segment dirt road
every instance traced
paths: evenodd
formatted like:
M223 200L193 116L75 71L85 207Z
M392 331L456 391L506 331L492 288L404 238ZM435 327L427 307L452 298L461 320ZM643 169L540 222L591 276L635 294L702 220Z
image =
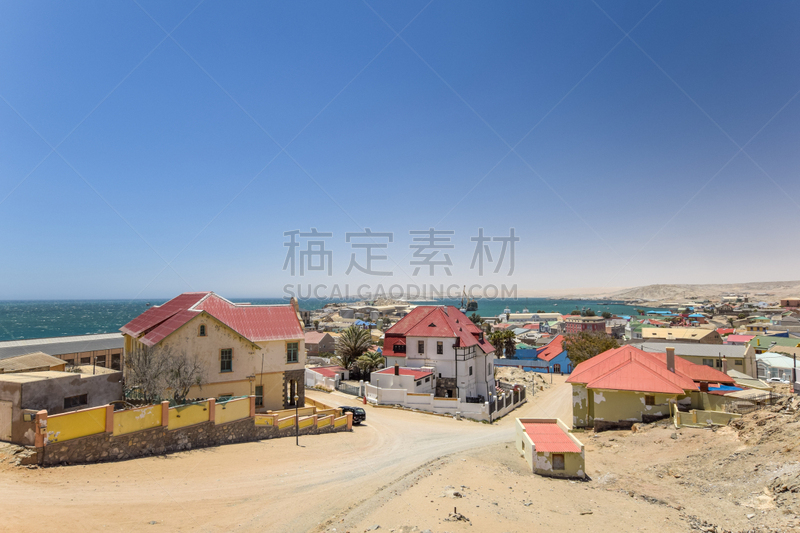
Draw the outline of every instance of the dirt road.
M229 530L252 531L306 531L315 529L331 517L347 509L370 509L368 498L417 471L421 466L451 454L514 441L513 417L525 415L551 416L559 410L559 386L538 394L527 405L492 425L390 409L367 407L367 423L350 433L302 437L299 448L291 438L197 450L162 457L146 458L122 462L32 470L16 468L4 462L1 466L0 501L5 502L1 529L20 531L32 522L30 502L40 502L35 514L37 527L43 530L88 530L208 531ZM342 395L312 392L308 395L336 405L353 404L353 398Z

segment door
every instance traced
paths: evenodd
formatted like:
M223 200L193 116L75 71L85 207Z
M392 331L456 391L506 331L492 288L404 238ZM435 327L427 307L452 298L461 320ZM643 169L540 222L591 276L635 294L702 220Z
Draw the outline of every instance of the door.
M12 401L0 401L0 441L11 441L12 435Z

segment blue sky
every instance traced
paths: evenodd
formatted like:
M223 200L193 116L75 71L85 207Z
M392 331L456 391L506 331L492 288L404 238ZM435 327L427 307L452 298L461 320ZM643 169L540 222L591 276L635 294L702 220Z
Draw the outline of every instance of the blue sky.
M791 238L800 219L800 96L800 5L795 2L556 2L377 2L139 2L4 3L0 14L0 299L168 297L186 290L212 290L231 297L281 296L284 284L503 283L528 291L670 283L714 283L796 279L799 253ZM285 230L333 232L325 247L333 252L333 275L292 276L285 270ZM454 230L451 275L412 276L409 230ZM367 229L395 234L383 266L395 273L390 279L345 272L352 252L344 233ZM478 275L470 264L479 227L489 236L507 236L512 226L519 237L514 273Z

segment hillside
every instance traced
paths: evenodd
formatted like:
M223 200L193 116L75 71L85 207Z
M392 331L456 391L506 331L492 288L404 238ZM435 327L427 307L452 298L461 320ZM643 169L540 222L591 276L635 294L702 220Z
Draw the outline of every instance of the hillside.
M752 296L759 295L764 295L762 299L766 301L774 301L787 297L800 295L800 281L785 281L781 282L755 282L731 284L658 284L632 288L604 294L602 297L624 300L681 301L697 299L705 299L718 300L724 295L730 293L747 293Z

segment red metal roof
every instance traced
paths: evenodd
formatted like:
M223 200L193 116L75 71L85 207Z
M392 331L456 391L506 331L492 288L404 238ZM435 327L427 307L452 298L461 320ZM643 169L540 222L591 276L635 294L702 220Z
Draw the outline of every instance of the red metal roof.
M168 319L179 311L188 309L210 294L210 292L192 292L188 293L184 293L159 306L153 306L121 328L123 333L136 337L160 324Z
M675 360L675 370L687 376L696 382L707 382L733 384L734 380L726 374L706 365L701 365L695 364L676 355ZM655 356L666 366L666 353L650 353Z
M459 310L452 306L419 306L386 331L384 343L386 346L390 337L429 337L452 338L458 339L458 346L463 348L478 345L487 354L494 351L493 346L486 339L480 340L482 330L477 326ZM402 356L406 354L395 354L393 350L385 355ZM392 349L396 342L392 342Z
M536 354L538 358L545 361L550 361L564 351L562 342L564 340L562 335L557 335L543 348Z
M201 293L185 293L162 305L150 309L121 328L122 333L137 337L145 333L140 339L145 345L152 346L159 342L192 319L204 311L229 327L250 341L287 340L304 339L303 330L292 305L266 306L255 306L233 303L210 292Z
M418 380L427 376L432 375L432 372L428 370L421 370L403 367L399 367L399 374L402 376L412 376L414 380ZM380 374L394 374L394 367L389 367L378 372Z
M735 332L735 328L717 328L716 331L721 335L727 335L731 334Z
M750 341L756 337L754 335L729 334L724 340L725 343L730 343L735 342L746 343Z
M303 330L293 306L289 305L266 306L236 305L212 293L209 297L193 307L197 309L204 310L249 340L254 341L288 340L304 338Z
M346 371L342 366L329 366L327 367L321 367L309 368L308 370L312 371L329 378L332 378Z
M527 324L523 325L523 328L526 329L533 329L538 331L540 328L539 323L529 323L531 324Z
M555 422L523 422L523 427L535 446L535 451L539 452L562 453L580 453L581 449Z
M676 356L676 368L674 373L668 370L665 363L653 354L628 345L607 351L577 365L566 382L573 383L582 383L591 389L608 389L671 394L681 394L686 390L699 390L694 381L688 376L680 371ZM687 361L681 360L686 364L697 366Z

